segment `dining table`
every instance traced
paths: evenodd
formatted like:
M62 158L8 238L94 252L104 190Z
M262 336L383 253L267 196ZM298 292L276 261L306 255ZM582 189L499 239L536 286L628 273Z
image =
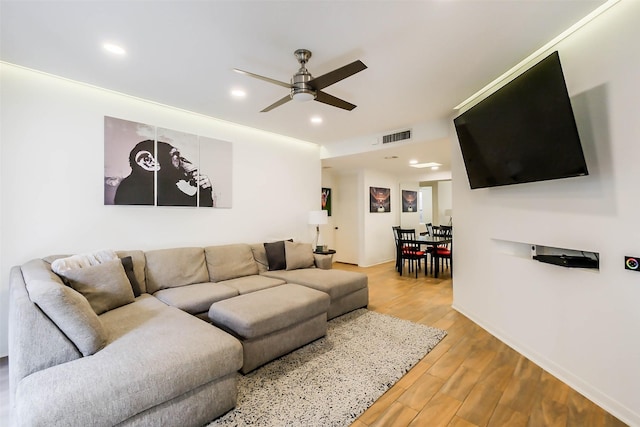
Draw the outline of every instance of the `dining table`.
M419 235L414 238L416 239L402 239L398 240L398 259L400 259L400 252L404 244L417 244L421 246L434 247L433 251L431 252L432 260L432 264L435 263L434 272L434 278L438 278L439 274L439 258L435 249L437 246L452 243L452 236ZM400 275L402 275L403 263L398 266ZM425 260L425 275L427 266ZM451 261L451 270L453 267L453 261Z

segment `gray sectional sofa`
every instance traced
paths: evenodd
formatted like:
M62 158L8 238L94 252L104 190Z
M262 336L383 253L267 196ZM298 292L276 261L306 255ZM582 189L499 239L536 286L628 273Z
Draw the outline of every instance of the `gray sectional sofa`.
M70 258L58 257L36 259L12 268L10 280L9 345L9 371L12 421L17 426L62 425L68 426L157 425L201 426L232 409L236 403L238 371L247 372L326 333L326 320L368 305L367 275L352 272L332 270L330 257L312 254L310 245L283 242L286 267L274 271L270 254L263 244L241 244L142 251L116 251L116 259L56 274L50 266Z

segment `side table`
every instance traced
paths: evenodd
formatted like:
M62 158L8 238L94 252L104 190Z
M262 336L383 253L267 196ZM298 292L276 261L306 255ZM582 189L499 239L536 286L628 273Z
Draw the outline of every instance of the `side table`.
M336 253L336 251L332 249L328 249L325 251L314 251L315 254L324 255L332 255Z
M313 252L315 256L316 260L316 267L323 269L331 269L333 261L333 254L337 253L333 249L329 249L325 251L315 251Z

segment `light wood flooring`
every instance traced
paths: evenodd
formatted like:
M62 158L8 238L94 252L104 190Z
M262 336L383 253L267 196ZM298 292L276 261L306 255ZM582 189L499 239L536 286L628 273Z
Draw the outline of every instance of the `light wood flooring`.
M449 335L353 423L352 427L408 426L415 427L429 427L446 426L454 427L497 426L560 427L565 426L586 427L625 426L620 421L570 388L451 308L452 298L452 282L447 271L439 280L429 277L399 277L391 263L365 268L336 263L333 268L366 272L369 278L370 294L369 309L413 321L445 329ZM6 357L0 360L0 426L8 426L8 365Z
M497 339L473 322L452 308L452 281L448 270L438 279L420 274L417 280L412 276L399 276L394 269L394 263L387 263L368 268L361 268L345 264L335 263L333 268L365 272L369 276L370 296L369 309L446 330L448 335L427 355L353 423L351 427L370 427L393 426L430 427L445 426L454 427L499 426L557 427L570 426L582 427L621 426L626 425Z

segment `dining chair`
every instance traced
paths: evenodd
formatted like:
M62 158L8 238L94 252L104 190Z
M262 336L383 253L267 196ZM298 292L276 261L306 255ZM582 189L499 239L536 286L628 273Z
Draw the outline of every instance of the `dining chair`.
M408 261L409 267L409 272L415 269L415 277L418 278L418 271L421 267L421 260L425 259L425 275L427 271L427 260L428 252L422 250L419 243L415 243L416 237L416 233L414 229L403 229L397 228L399 249L397 251L399 259L398 262L398 267L401 274L402 274L402 268L405 261Z
M446 243L435 247L436 255L435 253L437 259L440 264L437 268L444 269L445 261L448 269L450 265L452 258L452 243ZM452 226L443 226L445 225L437 227L437 231L434 229L434 235L448 238L452 237ZM433 263L433 254L432 256L432 265Z
M432 230L432 223L426 223L425 226L425 230L424 232L420 232L420 235L424 236L425 235L429 236L430 234L431 236L432 231L429 230Z
M400 263L399 244L399 240L398 231L400 228L400 226L392 226L393 235L394 235L396 254L396 262L395 267L397 271L400 271Z

